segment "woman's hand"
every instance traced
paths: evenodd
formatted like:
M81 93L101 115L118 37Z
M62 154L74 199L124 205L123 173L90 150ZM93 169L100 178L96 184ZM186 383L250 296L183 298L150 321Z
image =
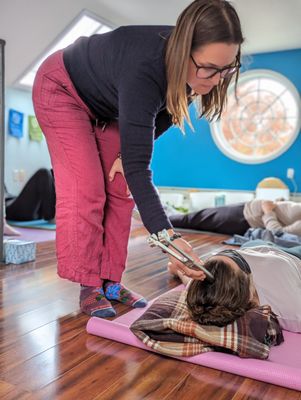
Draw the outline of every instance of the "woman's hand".
M262 200L261 204L262 210L265 214L270 212L274 210L276 206L276 205L273 201L265 200L267 201Z
M109 173L109 181L111 182L114 180L116 172L117 173L121 173L125 179L124 172L122 164L122 161L120 157L117 157L113 164ZM130 193L128 186L126 188L126 193L129 197Z
M192 279L183 274L180 270L174 269L174 267L172 263L170 262L168 262L168 264L167 268L169 272L171 275L179 278L186 287L191 280Z
M198 269L193 269L186 267L183 263L179 261L175 258L167 253L167 254L169 258L169 266L172 271L180 271L181 274L190 278L198 280L203 280L207 277L206 276L204 272ZM196 261L201 264L203 264L203 263L200 259L194 252L191 245L183 239L181 238L177 238L179 239L175 239L173 243L183 251L186 253ZM172 250L176 252L175 248Z

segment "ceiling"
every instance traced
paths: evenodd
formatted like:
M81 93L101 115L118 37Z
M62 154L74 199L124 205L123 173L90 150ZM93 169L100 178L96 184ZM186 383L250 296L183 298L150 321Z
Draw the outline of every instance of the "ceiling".
M190 2L186 0L50 0L0 0L0 38L6 40L6 85L12 85L19 77L39 56L50 44L79 13L83 9L88 9L116 25L141 24L174 24L178 15ZM234 0L233 2L241 19L244 35L246 39L243 51L250 54L283 50L301 48L301 0Z

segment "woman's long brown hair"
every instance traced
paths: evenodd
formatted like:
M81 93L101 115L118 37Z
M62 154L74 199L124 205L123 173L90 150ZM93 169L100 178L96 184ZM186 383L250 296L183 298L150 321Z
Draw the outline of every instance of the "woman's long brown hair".
M214 259L210 259L203 265L214 275L215 279L213 283L209 282L207 279L203 281L195 280L190 283L187 293L187 305L192 319L200 324L207 325L224 326L231 323L243 315L250 309L257 306L251 297L251 276L240 270L235 270L227 263L222 260Z
M166 51L167 95L166 101L167 107L167 111L171 114L173 123L177 125L183 130L183 126L185 118L191 125L188 109L187 88L187 79L188 65L191 52L201 47L211 43L218 43L239 44L239 50L236 61L240 62L240 46L243 40L239 17L231 4L226 0L195 0L181 13L173 30L168 40ZM201 96L201 100L199 103L199 112L200 116L205 116L210 120L220 117L222 112L226 97L226 93L231 79L221 79L218 85L211 90L208 94ZM238 71L235 78L237 83Z

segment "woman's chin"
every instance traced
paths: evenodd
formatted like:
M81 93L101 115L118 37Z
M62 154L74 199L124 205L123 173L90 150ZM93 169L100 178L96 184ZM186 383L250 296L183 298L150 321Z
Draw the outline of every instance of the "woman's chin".
M194 89L197 94L200 95L205 95L209 93L213 88L213 86L200 86L202 87L197 87L199 88Z

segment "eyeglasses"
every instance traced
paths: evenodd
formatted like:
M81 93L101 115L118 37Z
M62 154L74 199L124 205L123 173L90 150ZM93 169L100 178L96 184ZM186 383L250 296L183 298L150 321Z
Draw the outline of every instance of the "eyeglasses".
M192 55L190 55L191 58L196 68L196 74L197 78L204 79L209 79L213 77L218 73L220 73L220 77L224 79L225 79L229 78L238 71L241 66L241 65L238 59L236 59L236 65L232 66L228 66L223 68L208 67L202 66L197 64Z

